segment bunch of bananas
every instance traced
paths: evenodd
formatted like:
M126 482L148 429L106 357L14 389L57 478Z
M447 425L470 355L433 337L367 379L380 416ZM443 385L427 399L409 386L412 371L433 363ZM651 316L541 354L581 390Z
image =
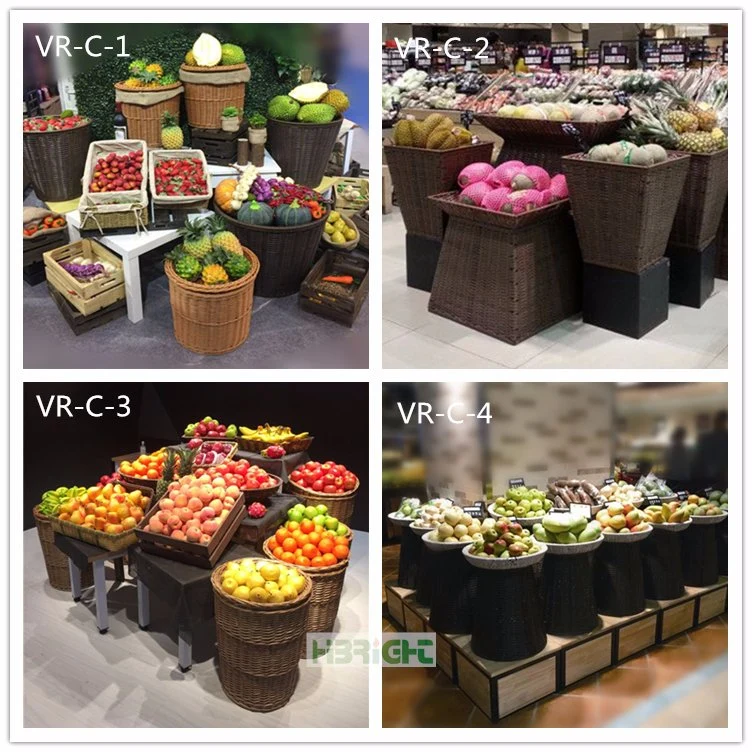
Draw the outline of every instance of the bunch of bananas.
M88 490L84 487L59 487L59 488L47 491L42 495L42 499L39 505L39 512L44 515L49 516L57 516L60 506L64 503L83 494Z
M255 430L244 426L239 427L241 438L258 441L262 441L269 444L276 445L290 442L294 440L302 440L309 436L308 432L297 434L293 433L290 427L278 426L270 426L268 423L263 426L259 425Z

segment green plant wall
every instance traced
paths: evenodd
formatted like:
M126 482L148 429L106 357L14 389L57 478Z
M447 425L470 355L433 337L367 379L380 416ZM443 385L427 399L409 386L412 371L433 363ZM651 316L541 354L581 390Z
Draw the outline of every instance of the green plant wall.
M74 81L78 111L92 119L92 136L94 140L112 139L114 135L113 119L115 110L114 83L127 78L127 70L130 60L126 58L101 58L96 67L74 74ZM278 69L274 50L261 47L258 42L237 40L246 53L247 62L251 70L251 78L247 85L245 104L246 117L257 111L265 114L268 101L277 94L286 93L295 85L297 78L297 66L286 64ZM160 62L165 72L177 73L187 51L191 48L199 33L196 29L169 27L160 35L158 26L153 37L140 40L129 48L131 59L144 58L152 62ZM225 33L220 36L222 42L236 41ZM190 134L184 124L186 143L190 143ZM181 122L185 124L185 112L181 116Z

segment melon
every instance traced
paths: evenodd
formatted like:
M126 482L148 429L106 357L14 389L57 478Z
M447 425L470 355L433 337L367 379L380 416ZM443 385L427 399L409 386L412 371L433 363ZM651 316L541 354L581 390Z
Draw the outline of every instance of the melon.
M527 165L524 170L524 174L533 181L534 185L532 187L539 191L543 190L549 187L550 183L550 174L543 168L536 165Z
M561 174L556 174L551 179L549 189L555 201L562 200L568 198L569 193L565 175Z
M546 188L540 192L540 205L545 206L551 203L555 200L553 195L550 189Z
M611 146L604 144L600 144L595 146L594 146L588 151L587 156L589 160L603 162L607 162L612 161L612 155Z
M458 177L458 185L462 188L475 183L485 181L494 170L493 165L483 162L478 162L470 164L463 168Z
M511 191L508 187L502 186L491 190L484 195L481 203L481 207L494 211L501 211L501 208Z
M503 186L509 187L512 179L519 171L525 167L523 162L516 160L509 160L498 165L489 176L486 180L492 185L496 187Z
M655 164L667 161L667 153L665 149L661 146L657 144L647 144L642 147L642 149L649 151L653 157L653 161Z
M210 34L202 33L193 45L192 50L197 66L206 67L211 67L216 66L221 62L222 56L222 47L220 42Z
M537 190L521 190L510 193L506 198L500 210L508 213L519 214L538 207L542 204L540 194Z
M488 184L481 181L481 182L472 183L463 189L459 196L460 202L466 203L470 203L476 206L480 206L485 195L494 189Z
M501 107L497 112L497 116L504 117L515 117L515 113L518 108L514 105L510 104L506 104Z
M517 191L530 189L534 189L536 186L534 178L527 174L527 168L516 172L510 180L510 186L513 191Z
M654 159L652 153L642 147L637 147L631 151L626 159L629 164L640 166L649 166L654 163Z

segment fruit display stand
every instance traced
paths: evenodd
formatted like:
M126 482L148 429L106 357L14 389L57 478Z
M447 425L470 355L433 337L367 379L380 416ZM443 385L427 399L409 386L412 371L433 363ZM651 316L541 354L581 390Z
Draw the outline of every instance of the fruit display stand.
M288 484L289 490L302 502L308 505L326 504L331 516L335 517L345 525L349 525L354 509L355 502L360 484L359 479L353 490L339 494L332 494L312 491L311 489L304 488L291 481Z
M728 281L728 199L725 204L723 212L716 237L716 259L715 276Z
M433 578L434 586L432 592L429 625L435 631L460 634L470 634L473 626L473 602L477 588L474 571L462 553L462 549L467 545L463 542L440 542L429 539L432 533L428 532L422 536L423 544L434 554L433 569Z
M476 162L490 161L493 148L492 143L481 143L443 150L436 150L406 146L384 145L384 152L395 189L406 230L407 286L431 292L444 234L445 222L441 207L430 201L429 196L451 190L456 184L458 174L467 165Z
M44 252L69 244L68 226L46 228L37 224L37 221L46 215L64 219L61 215L49 212L43 209L24 207L24 216L23 257L23 275L24 281L33 286L42 282L46 279L43 257ZM30 223L40 227L33 235L27 236L26 229Z
M259 603L241 600L225 593L222 588L224 565L215 569L212 575L217 631L217 646L220 682L224 691L233 702L251 711L268 712L285 706L294 693L298 678L298 665L300 656L305 653L305 637L308 627L313 585L310 577L304 575L306 581L303 589L294 600L277 603Z
M214 201L213 211L224 219L227 227L236 235L244 246L253 249L261 265L256 285L256 293L263 297L284 297L297 293L302 282L312 267L326 220L326 214L319 219L298 226L265 226L244 224L220 209Z
M43 132L23 132L23 150L24 172L31 180L37 198L46 202L65 202L76 198L81 195L82 189L81 180L84 173L91 134L90 122L86 121L74 127L63 130L47 130Z
M143 546L137 546L128 554L137 571L138 623L141 630L148 630L151 618L150 609L150 598L155 597L168 606L177 624L178 640L178 665L182 672L188 671L192 664L193 634L200 624L212 621L214 617L214 602L211 582L212 570L169 558L144 550ZM218 565L246 556L255 557L256 553L252 546L232 543L228 546L217 561Z
M728 520L727 518L714 527L716 534L717 541L718 563L719 575L728 576Z
M255 281L259 274L260 264L256 255L245 247L242 251L251 264L250 271L239 279L220 285L202 285L182 279L175 271L173 261L165 261L165 273L168 279L175 338L184 347L193 352L216 355L233 351L246 341L250 332Z
M409 518L397 518L393 512L386 516L394 525L402 528L397 585L402 588L417 589L421 552L423 547L421 539L414 535L407 529L413 521Z
M516 215L500 213L459 202L454 191L430 197L430 201L449 216L427 310L511 344L517 344L580 310L580 256L573 224L568 214L569 202L565 200Z
M582 139L590 146L614 141L617 133L625 124L624 118L602 122L568 122L506 117L494 115L478 114L474 117L483 125L503 140L499 161L518 160L526 164L539 165L553 174L562 171L562 157L571 152L575 142L572 137L562 127L568 125L577 129Z
M644 577L644 590L646 598L657 600L675 599L681 597L685 591L681 560L681 535L691 526L691 521L679 523L667 523L654 525L652 534L640 543Z
M246 83L251 79L251 71L247 64L243 64L220 66L195 66L184 64L180 67L179 76L184 88L184 98L188 124L194 128L217 130L221 129L221 116L224 109L229 106L235 106L240 113L244 111Z
M681 542L681 557L683 578L685 585L702 587L715 583L719 577L719 564L716 527L728 520L728 514L710 516L695 516L691 518L692 523L680 538Z
M50 586L55 590L72 591L71 576L68 557L55 545L55 533L52 527L51 518L41 513L37 505L33 510L33 514ZM80 588L85 589L93 586L93 571L91 566L87 565L80 573Z
M476 556L471 553L472 545L464 546L463 555L475 570L475 591L473 596L471 648L477 656L494 661L514 661L528 658L538 653L545 647L547 640L544 624L543 610L533 569L543 558L547 549L546 544L539 543L541 550L536 553L509 559Z
M243 118L237 131L231 132L216 129L196 128L191 128L191 144L194 148L199 149L204 153L208 163L216 165L234 164L238 158L238 141L248 137L249 128L247 119Z
M180 111L181 95L184 91L183 87L179 82L165 86L156 86L147 90L129 88L121 83L114 84L115 92L115 103L122 103L122 112L127 121L129 138L145 141L148 147L152 148L161 146L162 118L165 111L178 118Z
M597 609L598 613L613 616L627 616L640 613L645 609L645 601L642 560L639 542L651 535L652 529L638 533L620 534L604 533L604 543L595 551L594 572L594 589Z

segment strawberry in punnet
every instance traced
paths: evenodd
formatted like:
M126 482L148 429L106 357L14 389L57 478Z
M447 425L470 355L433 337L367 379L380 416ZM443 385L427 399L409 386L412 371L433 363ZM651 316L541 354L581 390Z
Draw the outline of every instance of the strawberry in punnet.
M164 159L154 166L155 188L157 195L176 196L190 196L205 195L208 191L207 182L202 161L197 158Z

